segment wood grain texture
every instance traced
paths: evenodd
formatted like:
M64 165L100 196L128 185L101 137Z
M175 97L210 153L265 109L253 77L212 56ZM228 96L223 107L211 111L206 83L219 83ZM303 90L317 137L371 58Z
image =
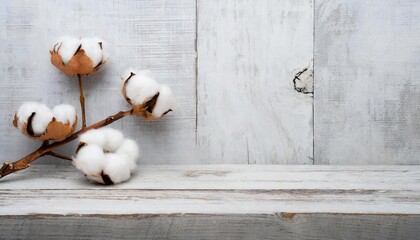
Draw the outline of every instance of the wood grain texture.
M308 72L312 72L313 42L313 9L311 0L264 1L252 0L244 1L240 0L198 1L197 33L198 43L198 60L197 85L198 96L197 141L202 163L313 164L312 111L312 94L304 94L296 91L293 84L294 74L308 67Z
M265 239L269 240L286 239L365 239L369 240L398 239L417 239L420 234L420 216L368 215L322 214L296 214L291 218L281 214L253 215L202 215L178 214L172 215L166 214L164 215L92 216L6 216L0 217L0 230L2 234L1 239L128 239L177 239L181 240L204 239L232 239L244 240Z
M52 106L65 102L76 106L80 114L77 78L70 79L59 71L50 63L48 50L53 46L54 41L62 35L85 36L97 36L106 40L111 59L102 72L87 77L84 81L88 124L98 121L109 115L130 108L121 95L121 82L120 76L127 69L150 69L159 82L169 84L175 93L179 107L174 113L157 122L147 122L133 117L113 124L114 128L121 129L127 136L136 139L142 150L141 164L184 163L193 163L197 160L189 150L195 143L195 125L196 109L195 86L195 26L196 7L195 0L179 0L175 1L155 0L128 1L112 0L103 0L85 1L81 0L63 1L46 0L38 1L19 0L15 1L0 0L0 54L0 87L3 91L0 95L0 144L1 160L14 161L35 149L40 144L26 138L12 127L12 116L23 101L40 101ZM61 150L67 154L74 154L75 143Z
M315 164L420 164L420 81L419 77L420 51L420 2L408 0L399 1L395 0L383 1L378 0L338 1L317 0L315 6L315 135Z
M34 166L7 179L2 180L0 186L0 215L8 215L12 216L37 214L80 215L98 214L103 215L166 214L272 214L281 212L300 213L396 214L420 214L420 188L419 184L420 166L340 167L320 166L238 165L225 165L193 166L149 166L139 169L131 181L113 186L104 186L90 183L70 166Z

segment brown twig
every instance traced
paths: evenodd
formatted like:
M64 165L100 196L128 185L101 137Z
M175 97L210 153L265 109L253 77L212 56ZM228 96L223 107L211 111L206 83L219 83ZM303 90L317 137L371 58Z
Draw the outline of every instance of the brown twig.
M53 152L50 152L44 155L48 155L58 158L65 160L67 160L72 161L73 159L71 157L61 154Z
M31 163L42 156L50 154L53 150L74 140L84 133L92 129L100 128L108 125L120 119L133 113L132 109L126 111L122 111L114 115L110 116L105 119L87 127L83 128L69 136L64 140L60 142L55 142L51 144L46 144L45 142L35 151L19 160L12 163L4 162L2 167L0 170L0 178L1 178L11 173L19 171L29 167Z
M85 100L84 96L83 87L82 79L80 74L77 74L79 85L80 96L80 100L82 115L82 128L85 128L86 126L86 122L85 105Z

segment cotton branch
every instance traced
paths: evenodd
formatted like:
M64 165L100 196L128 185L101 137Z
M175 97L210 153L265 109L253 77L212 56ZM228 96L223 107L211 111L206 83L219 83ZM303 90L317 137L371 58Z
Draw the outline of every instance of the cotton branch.
M12 163L4 162L0 170L0 178L1 178L11 173L19 171L29 167L32 162L43 156L48 155L57 155L56 153L52 153L53 150L70 142L78 138L82 134L92 129L100 128L108 125L120 119L126 117L124 116L132 115L133 110L131 109L127 111L122 111L114 115L112 115L103 120L82 129L76 132L69 136L64 140L60 142L55 142L51 144L42 144L40 148L28 155L24 157L19 160Z
M82 128L85 128L86 126L86 122L85 105L85 100L84 96L83 87L82 79L80 74L77 74L79 85L80 96L80 100L82 115Z

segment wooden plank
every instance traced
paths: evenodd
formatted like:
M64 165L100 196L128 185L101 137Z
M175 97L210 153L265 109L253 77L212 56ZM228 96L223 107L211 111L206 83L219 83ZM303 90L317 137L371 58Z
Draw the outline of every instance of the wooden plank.
M90 183L73 170L61 171L67 167L44 166L32 167L24 173L2 180L0 186L0 215L18 215L47 214L69 215L76 214L85 215L94 214L109 215L132 214L270 214L282 212L303 213L400 214L420 214L420 189L419 185L420 167L397 166L375 167L371 170L367 167L353 167L347 170L343 167L319 166L261 166L238 166L235 171L235 166L194 166L181 166L172 170L173 166L152 166L139 171L130 182L109 187Z
M136 172L128 182L112 186L104 186L90 183L80 172L77 172L73 166L54 166L50 165L32 166L28 169L8 176L0 180L0 190L17 189L26 189L30 190L43 189L63 189L82 190L97 189L103 190L112 189L162 189L181 190L185 189L198 190L214 189L218 190L241 189L257 190L266 189L278 190L285 189L297 189L326 190L331 189L352 190L356 189L363 190L379 189L388 190L420 190L420 166L346 166L280 165L224 165L151 165L139 166Z
M3 57L0 58L0 87L3 91L0 95L0 150L2 160L14 161L35 149L39 144L26 138L13 128L11 120L14 113L23 101L41 101L51 106L65 102L79 107L78 85L76 79L70 79L53 67L49 60L49 50L56 39L63 35L86 36L98 36L106 39L111 58L109 63L102 72L86 77L85 86L87 114L88 123L93 123L119 111L128 109L128 105L122 97L120 89L121 75L127 69L150 69L158 81L171 85L176 95L179 107L174 114L170 114L159 122L148 122L135 118L125 119L113 125L138 142L142 150L142 157L139 162L143 164L182 163L196 163L192 151L188 151L195 143L195 122L196 114L195 83L195 27L196 5L195 0L180 0L174 1L156 0L126 1L115 0L71 1L55 1L45 0L28 2L23 0L0 2L0 51ZM74 154L75 144L72 144L62 150L68 154Z
M198 1L198 49L198 60L197 85L198 100L197 139L202 163L297 164L313 164L312 107L312 95L296 91L293 82L296 73L309 68L301 77L309 89L312 83L313 33L313 7L312 0L263 1L253 0L245 0Z
M420 92L419 69L420 35L420 2L407 0L373 1L358 0L354 1L332 1L318 0L315 5L315 157L315 164L420 164Z
M368 215L322 214L298 214L292 215L271 214L267 215L159 215L101 216L14 216L0 217L0 230L2 239L114 239L179 239L183 240L196 239L280 239L366 239L370 240L377 239L417 239L420 234L420 216Z

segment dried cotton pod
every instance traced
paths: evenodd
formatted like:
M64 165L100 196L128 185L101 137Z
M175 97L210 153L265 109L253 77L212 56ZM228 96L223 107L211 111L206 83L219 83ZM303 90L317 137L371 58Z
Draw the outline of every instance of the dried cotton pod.
M55 44L52 50L50 50L51 58L51 63L68 76L81 75L85 75L99 71L107 62L109 58L108 53L103 49L104 45L104 41L98 38L81 38L81 39L69 37L63 37L59 42Z
M104 128L91 130L80 136L80 141L76 153L76 157L73 158L73 162L77 169L86 175L88 179L104 184L108 185L125 181L131 177L131 173L136 169L136 161L139 155L139 149L137 143L130 139L126 139L120 131L110 128Z
M147 71L143 71L136 73L133 71L129 71L123 78L124 81L122 91L124 97L128 103L132 106L134 114L147 120L157 120L174 109L174 98L170 87L166 85L161 85L152 78Z
M57 141L61 141L74 132L77 124L77 120L75 108L73 106L64 104L56 106L53 110L49 109L46 105L35 102L27 102L22 105L14 116L13 125L21 131L25 135L31 138L40 140L41 141L50 140Z

